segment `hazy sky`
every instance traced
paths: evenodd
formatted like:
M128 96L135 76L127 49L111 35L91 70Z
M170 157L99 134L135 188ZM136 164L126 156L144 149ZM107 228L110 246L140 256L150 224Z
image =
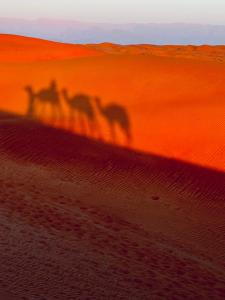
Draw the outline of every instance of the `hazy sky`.
M0 17L27 18L35 19L36 18L47 18L68 19L86 21L111 22L185 22L215 24L225 24L225 0L0 0Z

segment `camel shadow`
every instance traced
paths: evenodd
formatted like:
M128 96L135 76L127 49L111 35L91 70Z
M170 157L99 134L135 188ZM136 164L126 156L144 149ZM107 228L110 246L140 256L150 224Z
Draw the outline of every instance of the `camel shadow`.
M102 102L100 98L96 97L95 99L96 105L98 109L99 112L106 121L109 127L111 139L112 144L118 144L118 128L125 136L125 145L130 146L132 140L131 129L131 123L128 111L125 107L116 103L110 103L106 105L103 106Z
M85 135L96 138L101 138L101 130L95 110L92 102L92 98L88 95L83 93L76 94L70 97L67 89L62 89L62 95L65 102L69 111L69 128L73 130L75 129L82 134Z
M40 89L39 91L35 92L33 87L30 85L26 86L25 89L26 92L28 97L28 106L26 115L31 118L43 119L46 118L47 114L47 109L51 110L50 111L50 115L51 123L55 124L54 123L61 119L63 119L63 112L60 100L60 97L57 86L57 82L54 80L52 80L49 85L48 87Z

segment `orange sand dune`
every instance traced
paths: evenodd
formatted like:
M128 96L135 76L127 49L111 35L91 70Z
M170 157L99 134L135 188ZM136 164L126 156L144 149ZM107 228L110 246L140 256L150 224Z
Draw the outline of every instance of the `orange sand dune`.
M28 95L23 88L29 83L37 93L41 88L48 87L52 79L56 79L64 111L65 123L58 122L57 126L68 127L68 107L61 93L62 88L67 88L70 96L79 93L84 93L92 97L92 102L105 140L110 142L110 132L107 122L99 112L95 104L94 97L100 97L104 106L114 102L125 107L130 118L132 135L132 148L182 160L225 171L225 86L222 81L225 76L225 64L217 62L218 55L223 47L212 47L208 46L196 47L189 46L181 48L182 56L177 56L178 46L157 47L153 46L109 46L124 49L125 53L117 55L117 50L111 52L105 49L104 45L97 45L96 50L91 46L66 45L26 38L7 36L8 44L13 43L12 61L18 59L17 63L3 61L0 66L0 108L17 113L26 114L28 107ZM46 50L49 44L58 51L64 49L76 49L80 47L86 51L102 51L105 55L98 56L80 57L68 60L41 61L23 62L17 57L15 49L22 49L25 42L23 54L25 56L25 49L29 49L30 55L37 55L33 43L41 43ZM214 59L193 59L193 52L210 54ZM117 128L117 139L119 144L125 145L123 132ZM141 55L143 47L154 49L155 55ZM18 42L18 47L13 44L16 38ZM133 53L132 49L136 49L138 53ZM191 52L187 57L183 54ZM49 107L48 114L52 113ZM63 50L64 56L67 50ZM42 55L40 50L38 55Z
M21 299L37 300L44 299L66 300L87 299L158 299L224 299L225 283L225 223L224 219L225 207L225 174L178 161L153 155L146 155L104 144L57 129L39 124L8 113L0 113L0 161L1 165L0 180L1 187L0 192L0 287Z
M101 55L101 52L81 45L74 45L52 42L40 39L23 37L4 34L0 34L0 62L9 61L17 62L20 61L28 62L33 61L46 61L68 59L80 57L92 56L96 56Z
M210 61L225 62L225 46L210 46L206 45L198 46L188 45L190 46L172 45L159 46L151 45L136 45L124 46L116 44L106 43L100 44L90 44L89 47L98 50L102 51L106 53L116 55L120 54L149 55L167 57L172 57L193 59L197 60Z

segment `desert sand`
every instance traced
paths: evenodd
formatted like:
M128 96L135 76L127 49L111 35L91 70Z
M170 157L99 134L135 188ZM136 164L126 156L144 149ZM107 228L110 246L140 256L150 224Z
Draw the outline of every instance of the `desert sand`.
M49 58L48 51L37 58L36 45L29 48L33 53L26 62L22 48L30 47L30 43L45 44L44 41L18 37L2 36L0 51L0 75L0 160L1 164L0 181L0 290L5 298L22 300L112 299L224 299L225 287L225 229L224 116L225 103L223 77L225 71L223 62L208 58L208 52L202 59L172 56L171 50L164 55L152 54L108 52L103 45L85 45L79 58L75 45L60 45L60 49L71 47L70 53L58 49L56 44L52 45L58 56ZM36 92L47 87L54 78L59 90L66 88L70 95L81 93L101 98L104 105L114 102L126 109L131 124L132 140L130 146L126 145L123 132L117 128L117 141L112 143L107 122L95 107L101 133L101 140L68 127L68 108L63 98L64 118L51 122L51 106L44 117L32 118L28 114L28 96L24 88L30 84ZM18 52L15 56L10 51L8 58L5 53L10 44L14 45L16 40ZM211 51L217 54L221 51L213 46Z
M224 114L225 108L225 88L223 82L225 75L225 64L217 61L222 52L223 46L213 47L180 47L181 57L177 56L177 46L160 47L148 46L143 55L143 45L137 53L138 46L121 47L127 49L125 54L121 53L119 46L105 44L94 46L67 45L50 42L51 46L48 50L49 42L35 39L2 35L0 51L0 86L1 94L0 106L3 110L21 114L26 114L28 105L28 96L24 88L30 84L35 92L47 87L52 80L56 80L59 92L66 87L70 96L80 93L86 94L93 98L98 96L105 106L113 102L124 106L130 118L132 135L132 149L139 150L190 162L215 169L225 170L224 148L225 126ZM105 137L109 141L109 130L107 124L100 114L98 120ZM118 130L118 144L124 144L124 138ZM201 53L200 60L193 56L197 53ZM61 99L63 105L65 100ZM66 113L66 104L64 108ZM136 49L135 53L132 49Z

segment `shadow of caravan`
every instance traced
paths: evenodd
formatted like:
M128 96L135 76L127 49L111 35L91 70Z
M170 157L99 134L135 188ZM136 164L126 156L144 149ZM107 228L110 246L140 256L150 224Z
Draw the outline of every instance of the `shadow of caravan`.
M36 92L31 85L26 86L25 89L28 100L28 104L26 113L27 117L44 121L49 115L48 123L53 124L53 125L59 120L63 121L67 129L86 136L97 139L105 140L103 133L105 129L109 129L110 135L110 143L119 144L119 140L118 136L120 132L125 138L123 144L126 146L130 146L132 141L131 128L131 124L129 114L126 108L116 103L102 104L102 100L98 97L93 97L84 93L78 93L73 95L65 88L59 93L57 84L55 80L52 80L48 87L43 88ZM107 127L103 128L105 123ZM103 119L101 123L99 119Z

